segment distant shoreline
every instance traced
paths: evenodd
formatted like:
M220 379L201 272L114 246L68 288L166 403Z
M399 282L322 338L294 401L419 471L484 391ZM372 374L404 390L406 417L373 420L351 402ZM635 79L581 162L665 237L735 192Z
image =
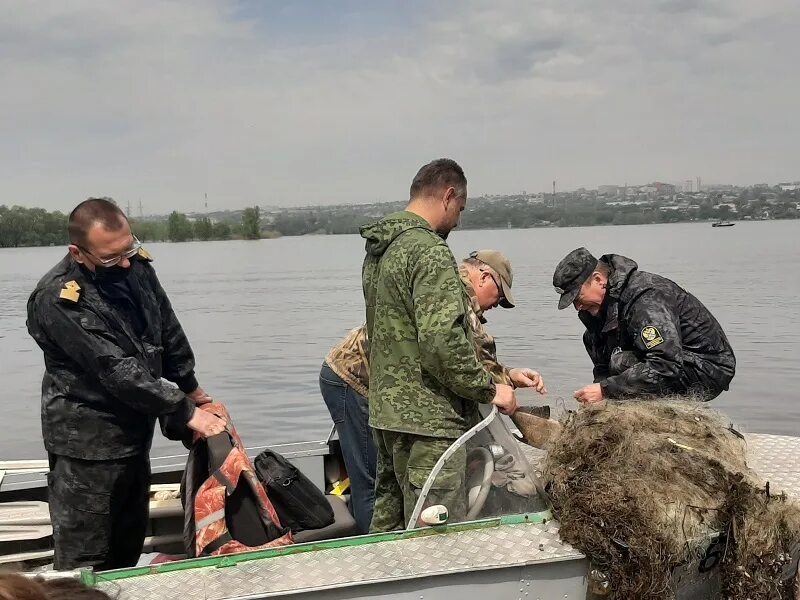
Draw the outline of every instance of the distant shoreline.
M719 220L715 219L701 219L664 222L576 224L564 225L554 224L542 225L538 224L524 227L513 226L489 225L478 227L458 227L457 231L496 231L535 229L564 229L569 228L611 226L616 227L647 225L669 225L694 223L710 225ZM357 235L358 232L349 231L335 232L311 232L300 234L283 235L268 231L266 235L253 239L247 239L240 237L221 239L191 239L176 241L165 239L149 239L138 236L143 243L172 243L176 244L230 241L254 241L276 239L287 237L306 237L348 235ZM800 220L800 216L793 218L780 218L736 220L729 219L734 225L748 223ZM0 250L11 249L47 247L67 247L68 241L63 243L43 244L33 244L14 246L0 246Z
M631 225L691 222L780 220L800 218L800 184L791 189L755 187L723 191L680 192L664 184L630 189L566 192L550 195L543 194L470 198L461 216L460 229L467 230L544 228L604 225ZM173 242L239 239L257 239L311 235L357 234L360 227L405 208L406 202L397 201L377 204L263 209L256 205L240 209L200 213L182 213L174 211L168 215L136 218L129 214L132 230L140 240L148 242L169 241ZM59 211L49 212L43 209L0 205L0 247L23 247L66 244L67 216Z

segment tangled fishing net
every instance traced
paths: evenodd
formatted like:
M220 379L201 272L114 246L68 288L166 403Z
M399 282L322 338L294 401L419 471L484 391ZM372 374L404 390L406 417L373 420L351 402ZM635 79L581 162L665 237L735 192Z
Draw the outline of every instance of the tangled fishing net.
M675 590L670 586L672 568L700 559L720 563L723 598L761 600L794 600L794 575L792 558L800 549L800 506L773 492L745 464L745 440L718 413L697 402L674 400L610 403L568 414L562 421L563 430L550 441L544 471L562 537L590 557L594 567L607 575L613 599L674 599Z

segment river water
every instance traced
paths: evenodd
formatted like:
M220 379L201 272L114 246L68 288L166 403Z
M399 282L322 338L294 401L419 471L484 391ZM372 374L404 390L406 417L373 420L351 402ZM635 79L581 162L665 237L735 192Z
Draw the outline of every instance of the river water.
M725 328L739 361L732 388L712 403L746 431L796 435L800 432L800 372L797 359L800 340L800 221L739 222L734 228L714 229L707 223L605 227L467 231L451 233L449 242L458 259L479 248L496 248L513 261L516 309L497 308L487 313L489 331L497 337L500 360L510 366L529 366L542 372L550 393L542 400L526 390L519 394L521 403L547 402L556 409L575 408L572 391L591 381L591 365L581 342L582 327L573 309L558 311L551 281L554 266L569 250L584 245L598 256L611 251L632 257L642 268L671 278L702 300ZM250 242L240 241L148 245L153 263L196 352L198 377L205 390L228 405L240 434L248 446L325 438L331 423L318 389L318 369L329 348L349 329L362 323L364 313L360 282L363 242L359 236L307 236ZM39 422L39 393L44 360L25 328L25 302L38 279L63 256L63 248L0 249L0 349L0 398L4 412L0 459L44 458ZM154 455L170 454L180 448L156 434Z

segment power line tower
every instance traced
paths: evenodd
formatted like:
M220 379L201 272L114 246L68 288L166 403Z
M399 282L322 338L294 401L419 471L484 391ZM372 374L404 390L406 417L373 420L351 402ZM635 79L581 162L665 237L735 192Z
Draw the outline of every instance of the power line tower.
M552 207L555 208L556 206L556 182L554 179L552 183L552 187L553 193L552 191L553 196Z
M142 218L143 216L143 207L142 202L140 197L138 206L139 210L139 217Z
M130 201L127 201L126 210L126 217L130 218L131 214L131 206Z

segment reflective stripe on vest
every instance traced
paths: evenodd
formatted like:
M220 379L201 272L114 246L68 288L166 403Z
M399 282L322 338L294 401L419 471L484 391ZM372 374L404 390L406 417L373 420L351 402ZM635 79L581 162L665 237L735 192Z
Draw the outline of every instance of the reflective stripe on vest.
M199 521L195 521L195 527L196 531L203 529L215 522L225 518L225 510L224 508L205 517Z

